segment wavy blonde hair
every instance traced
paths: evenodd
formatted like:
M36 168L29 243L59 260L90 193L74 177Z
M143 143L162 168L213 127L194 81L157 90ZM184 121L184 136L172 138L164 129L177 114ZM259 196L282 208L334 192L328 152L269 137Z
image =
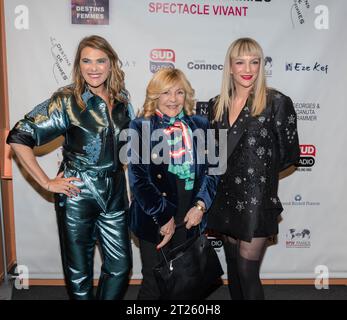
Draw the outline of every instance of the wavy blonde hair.
M220 121L223 115L227 110L231 102L231 98L234 94L235 90L235 86L232 74L231 73L231 60L241 56L257 56L260 60L260 66L258 75L251 93L251 113L254 117L258 115L266 108L266 94L267 88L264 67L264 56L262 48L254 39L248 38L239 38L232 43L229 47L226 54L220 95L216 101L215 106L215 114L214 121Z
M86 82L81 73L80 64L81 53L84 48L89 47L103 51L108 57L110 61L110 72L108 78L106 79L105 86L107 90L111 104L116 100L126 103L128 102L128 92L125 87L124 77L124 73L121 69L122 64L117 54L107 40L97 35L94 35L83 38L80 42L78 46L74 61L73 70L73 84L62 89L62 93L71 93L74 95L78 105L83 109L86 107L81 97L85 89Z
M158 100L161 94L169 90L169 89L177 84L181 86L185 93L185 102L183 108L186 115L192 115L195 104L194 96L195 92L190 83L182 71L178 69L174 68L162 68L154 74L147 87L146 92L146 96L142 111L140 112L140 116L143 116L147 118L153 116L158 106Z

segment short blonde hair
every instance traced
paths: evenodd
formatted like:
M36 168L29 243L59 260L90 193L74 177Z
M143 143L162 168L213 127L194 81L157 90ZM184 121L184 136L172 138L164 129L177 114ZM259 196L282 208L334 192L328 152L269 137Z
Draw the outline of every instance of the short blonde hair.
M265 108L266 104L266 81L264 67L264 56L262 48L254 39L248 38L239 38L232 43L229 47L226 54L224 66L221 90L220 95L215 104L215 121L220 121L224 112L226 112L230 102L230 98L233 96L235 88L233 77L231 73L231 63L232 59L242 56L257 56L260 60L260 64L259 73L254 85L252 93L252 115L255 116L259 115Z
M194 96L195 92L190 83L182 71L178 69L174 68L162 68L155 73L149 83L146 90L146 98L143 107L143 111L139 114L147 118L155 114L155 110L157 109L158 105L158 100L161 94L165 92L177 84L181 86L185 93L185 101L183 109L186 115L192 115L195 104Z

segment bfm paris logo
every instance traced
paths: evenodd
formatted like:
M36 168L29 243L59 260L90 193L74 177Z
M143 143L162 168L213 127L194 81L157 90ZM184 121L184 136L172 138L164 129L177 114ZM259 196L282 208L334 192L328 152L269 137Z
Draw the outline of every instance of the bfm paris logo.
M171 49L152 49L150 53L150 70L153 74L154 73L160 69L165 68L175 68L174 64L176 59L175 54L175 52Z
M305 145L300 145L300 154L299 167L298 171L312 171L312 168L310 167L313 167L315 163L316 152L316 148L314 145L304 144Z
M287 233L286 236L286 247L289 248L310 248L311 246L311 242L310 240L311 236L311 232L310 230L306 228L300 229L294 228L290 228Z

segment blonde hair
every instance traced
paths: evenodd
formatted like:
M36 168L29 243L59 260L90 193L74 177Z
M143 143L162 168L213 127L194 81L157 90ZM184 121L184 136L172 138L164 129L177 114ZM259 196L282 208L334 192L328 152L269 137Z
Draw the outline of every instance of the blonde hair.
M195 104L194 96L195 92L190 83L182 71L178 69L174 68L162 68L155 73L149 83L146 90L146 96L142 112L140 112L140 116L143 116L147 118L153 116L158 106L158 100L161 94L165 92L177 84L181 86L185 93L185 102L183 108L186 115L192 115Z
M94 35L83 38L79 43L75 57L73 68L73 85L68 87L63 88L61 92L66 93L73 93L78 104L82 109L86 108L81 96L85 90L86 82L82 75L80 68L80 59L82 50L87 47L97 49L103 51L108 57L110 61L110 72L108 78L106 79L105 86L107 90L111 104L116 100L127 103L128 99L128 92L125 88L124 73L121 69L121 62L119 59L117 54L109 43L103 38L97 35Z
M260 60L260 66L258 76L255 82L251 95L251 113L254 117L258 115L266 108L266 84L264 68L264 55L261 46L254 40L250 38L239 38L232 43L229 47L226 54L224 66L221 90L220 94L215 104L215 114L214 120L219 122L222 118L222 116L227 110L235 91L235 86L232 74L231 73L231 63L232 59L242 56L257 56Z

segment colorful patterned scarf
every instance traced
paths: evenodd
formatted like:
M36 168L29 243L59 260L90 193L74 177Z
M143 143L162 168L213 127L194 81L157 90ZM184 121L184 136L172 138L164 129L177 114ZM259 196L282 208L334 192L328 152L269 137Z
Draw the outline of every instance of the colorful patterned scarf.
M180 179L185 180L185 190L193 190L195 175L194 169L193 146L192 135L192 131L184 119L184 114L183 110L175 117L169 117L157 109L156 112L157 116L162 119L165 127L164 132L167 137L167 141L170 147L170 162L168 170Z

